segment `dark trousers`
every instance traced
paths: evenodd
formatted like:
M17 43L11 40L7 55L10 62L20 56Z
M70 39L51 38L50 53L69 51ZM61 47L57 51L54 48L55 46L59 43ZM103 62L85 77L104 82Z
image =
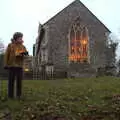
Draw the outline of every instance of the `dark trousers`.
M8 96L9 98L13 98L14 96L14 91L15 77L16 79L16 97L20 97L22 93L22 85L23 73L23 69L18 67L11 67L10 69L9 67L9 72L8 85Z

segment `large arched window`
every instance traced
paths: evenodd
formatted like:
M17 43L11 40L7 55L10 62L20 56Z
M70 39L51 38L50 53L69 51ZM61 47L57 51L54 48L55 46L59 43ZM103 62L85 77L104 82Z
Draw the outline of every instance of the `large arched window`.
M72 62L78 62L82 63L85 62L89 62L89 42L88 31L87 27L83 26L80 25L79 22L76 21L76 23L72 25L72 26L69 32L69 61Z

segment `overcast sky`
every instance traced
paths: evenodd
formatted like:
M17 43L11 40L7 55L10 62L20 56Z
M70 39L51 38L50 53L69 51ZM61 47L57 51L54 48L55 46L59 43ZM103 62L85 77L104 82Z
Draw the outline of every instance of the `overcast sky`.
M45 22L61 10L72 2L74 0L0 0L0 37L4 42L5 45L8 46L7 45L10 41L10 39L15 31L20 31L24 33L24 43L28 49L31 55L32 53L32 47L34 42L35 44L35 40L37 35L38 23L43 23ZM120 17L119 13L120 9L120 0L80 0L102 21L114 34L116 34L119 38L120 32ZM119 53L118 56L120 56Z

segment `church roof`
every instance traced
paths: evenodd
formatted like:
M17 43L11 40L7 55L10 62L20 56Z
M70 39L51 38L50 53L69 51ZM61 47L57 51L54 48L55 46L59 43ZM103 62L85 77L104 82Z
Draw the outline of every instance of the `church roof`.
M60 16L58 15L66 10L64 9L66 9L72 5L75 4L80 4L91 13L92 16L98 20L98 22L102 23L100 24L102 25L109 31L107 32L112 32L103 24L104 23L100 21L89 9L79 0L75 0L66 7L55 15L42 25L48 24L51 20L52 21L55 17Z

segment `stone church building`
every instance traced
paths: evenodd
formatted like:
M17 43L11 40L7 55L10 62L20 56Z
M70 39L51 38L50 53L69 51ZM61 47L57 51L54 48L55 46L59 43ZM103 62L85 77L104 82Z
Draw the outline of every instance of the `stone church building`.
M75 0L69 5L45 23L43 24L39 24L38 31L38 36L34 45L34 57L36 57L34 65L34 67L38 72L39 73L46 73L46 75L52 74L57 77L87 77L94 76L96 71L98 67L104 67L106 64L106 56L107 56L106 52L107 37L111 32L86 6L78 0Z

